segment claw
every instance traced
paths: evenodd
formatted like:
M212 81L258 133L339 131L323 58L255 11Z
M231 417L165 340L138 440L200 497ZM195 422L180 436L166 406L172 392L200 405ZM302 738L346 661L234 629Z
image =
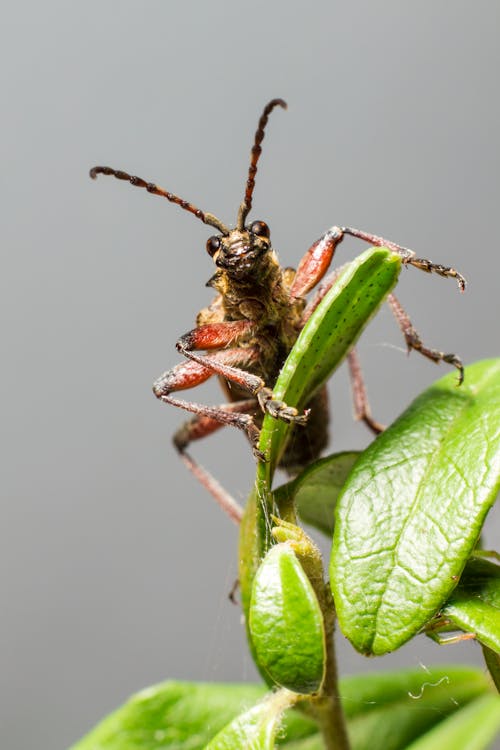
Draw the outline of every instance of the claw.
M443 361L456 367L459 372L458 380L457 385L458 386L462 385L464 378L464 368L461 359L457 355L453 354L445 354L443 357Z

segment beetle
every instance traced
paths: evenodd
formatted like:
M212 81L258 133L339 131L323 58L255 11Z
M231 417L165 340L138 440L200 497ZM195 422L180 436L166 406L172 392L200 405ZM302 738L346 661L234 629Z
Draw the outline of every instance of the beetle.
M246 434L257 459L263 460L258 448L259 430L265 412L296 427L279 466L292 474L316 459L327 444L328 405L325 387L313 395L303 413L273 398L272 388L287 356L310 315L338 276L338 271L327 276L313 298L307 303L306 296L325 276L338 245L347 236L356 237L375 246L386 247L400 255L403 264L456 279L460 290L465 290L465 278L454 269L416 256L412 250L373 234L349 227L332 226L314 243L299 262L297 270L281 267L272 245L269 226L262 220L247 221L251 208L257 168L268 118L274 107L287 107L283 99L273 99L264 107L254 138L244 196L239 208L235 227L231 228L213 215L153 183L108 166L94 166L89 173L94 180L99 174L110 175L162 197L186 210L219 232L208 239L206 249L217 270L206 284L218 293L212 303L198 313L195 328L179 338L175 347L186 359L166 372L154 383L153 390L159 400L191 412L194 416L176 431L173 441L185 464L236 522L240 519L241 510L212 476L191 457L187 450L190 443L214 432L225 425L235 426ZM463 366L458 356L427 347L422 341L398 300L391 294L387 299L405 338L408 350L414 349L435 362L445 361L459 370L459 383L463 382ZM348 355L356 416L377 434L382 428L371 415L356 353L353 348ZM229 401L218 406L208 406L177 398L171 394L201 384L214 375L218 376Z

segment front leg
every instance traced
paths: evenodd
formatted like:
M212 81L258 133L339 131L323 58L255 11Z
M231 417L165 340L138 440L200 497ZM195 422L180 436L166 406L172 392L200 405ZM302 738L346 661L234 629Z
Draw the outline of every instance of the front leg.
M329 267L336 248L346 235L355 237L377 247L386 247L399 255L403 264L413 266L429 273L433 272L445 277L451 277L457 280L460 291L464 291L466 284L464 277L453 268L434 263L426 259L417 258L414 251L379 236L349 227L340 227L334 226L312 245L300 261L290 292L291 298L299 298L305 296L322 279Z
M220 424L233 426L245 432L252 446L254 453L258 459L262 457L257 448L260 432L250 414L236 412L226 408L208 406L173 397L171 393L194 387L204 382L212 376L213 370L202 363L189 361L183 362L163 374L153 385L153 391L157 398L165 403L178 407L205 419L207 425L215 422ZM214 353L210 359L212 363L218 361L221 366L227 366L227 363L236 364L243 367L249 366L258 360L258 350L254 347L227 349ZM182 447L177 444L178 450ZM188 442L193 437L189 436Z
M272 391L266 387L265 381L259 376L237 367L232 363L225 362L223 357L218 356L197 354L195 350L219 348L223 343L226 328L228 335L235 335L234 331L239 329L247 334L252 332L254 325L251 321L244 320L217 324L208 324L197 327L180 338L176 344L177 350L187 358L208 370L240 386L256 397L262 410L277 419L299 425L306 425L308 413L299 414L297 409L273 398ZM253 361L258 365L258 353Z

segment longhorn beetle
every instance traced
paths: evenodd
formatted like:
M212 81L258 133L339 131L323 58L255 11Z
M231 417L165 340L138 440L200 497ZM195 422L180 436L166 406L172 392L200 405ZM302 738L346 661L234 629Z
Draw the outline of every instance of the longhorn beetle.
M161 401L182 408L195 415L175 433L173 441L184 462L234 520L239 521L241 510L213 477L185 451L191 442L206 436L225 425L237 427L246 433L257 459L262 459L257 447L264 412L303 429L296 430L280 462L282 468L294 472L317 457L326 445L328 413L325 387L313 395L303 413L273 398L272 387L286 358L306 321L337 277L339 272L328 275L310 302L306 304L306 296L324 276L330 265L336 248L346 235L358 238L375 246L384 246L400 255L403 264L456 279L461 292L465 289L465 280L456 270L415 256L413 251L375 235L349 227L332 226L316 241L301 259L297 270L282 268L272 247L269 226L262 220L246 221L251 209L258 162L268 117L276 106L287 108L283 99L273 99L265 106L256 130L244 196L239 208L235 228L231 228L212 214L203 211L172 193L139 177L105 166L96 166L90 170L90 176L111 175L178 205L219 232L207 240L206 248L217 269L206 285L218 292L212 304L198 312L196 327L177 340L176 349L187 359L165 373L153 384L154 393ZM459 357L425 346L396 297L390 294L388 301L405 338L408 350L414 349L435 362L445 361L459 370L459 383L463 382L463 367ZM199 385L214 374L218 376L229 402L218 406L206 406L173 397L172 393ZM371 416L356 354L353 348L348 356L356 416L376 433L383 429Z

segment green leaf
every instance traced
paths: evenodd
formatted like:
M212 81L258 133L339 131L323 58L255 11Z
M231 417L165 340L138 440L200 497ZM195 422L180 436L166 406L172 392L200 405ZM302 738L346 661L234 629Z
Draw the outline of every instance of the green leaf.
M103 720L88 734L74 746L71 750L202 750L217 733L237 716L263 698L266 690L261 685L225 684L200 684L169 681L150 687L131 697L125 704ZM424 727L431 726L488 689L488 682L480 670L468 667L449 666L432 669L428 671L412 670L355 676L342 679L340 685L342 700L353 736L358 738L353 750L394 750L402 745L375 745L375 736L369 737L377 715L381 726L407 727L404 734L408 741L419 735ZM300 739L318 736L315 723L294 711L287 711L283 729L283 745L291 750ZM362 729L366 719L367 729Z
M500 566L482 559L473 559L467 564L460 582L447 603L441 611L440 616L466 632L475 634L478 641L485 645L496 653L500 653Z
M405 706L420 712L422 705L421 701L428 701L428 705L440 706L443 710L447 704L456 709L457 705L463 705L489 689L489 683L482 671L474 667L454 665L442 665L426 669L408 669L350 676L340 680L341 696L346 716L350 719L385 710L394 712Z
M319 460L309 466L293 480L275 490L273 494L278 507L287 502L294 501L298 513L302 521L318 529L329 536L332 534L334 525L334 511L337 498L346 480L349 473L360 454L355 451L334 454Z
M246 748L250 750L273 750L275 737L280 725L284 711L296 702L297 696L285 690L270 694L261 702L236 718L227 726L206 746L206 750L235 750L239 748Z
M398 702L381 706L375 706L373 710L360 715L349 723L349 736L354 750L400 750L418 738L424 738L443 722L446 717L451 715L456 721L471 699L471 695L466 684L451 686L444 682L430 680L415 693L407 694ZM443 744L442 749L457 750L453 744Z
M326 658L325 634L321 609L312 586L298 559L288 543L280 543L271 548L264 559L255 576L249 613L249 629L257 661L260 667L265 670L274 683L297 693L309 694L318 692L324 677Z
M311 397L328 379L352 347L369 321L373 317L388 294L396 284L401 267L401 258L386 248L370 248L349 264L318 306L301 333L286 361L273 390L274 397L302 410ZM290 425L266 415L262 429L259 447L269 460L260 464L261 476L269 488L275 466L283 450L290 429Z
M218 685L187 683L169 681L145 689L134 695L119 709L107 717L92 731L74 746L71 750L161 750L165 748L176 750L201 750L213 736L247 706L251 705L262 697L262 687L255 685Z
M485 662L489 672L492 680L499 694L500 692L500 654L496 653L490 649L486 646L482 645L482 649Z
M418 738L425 737L448 716L458 719L463 708L480 695L485 694L487 682L478 670L454 667L433 668L426 675L421 671L407 671L399 673L391 673L348 679L353 702L349 701L343 686L342 693L343 702L348 718L348 731L352 750L406 750L408 744ZM287 750L323 750L324 746L318 734L284 744ZM443 744L441 750L455 750L455 745ZM373 682L378 676L380 681L378 685Z
M425 735L407 747L407 750L441 750L448 748L455 750L482 750L488 747L497 734L500 728L500 695L489 694L476 699L465 708L447 719Z
M464 386L456 387L456 374L447 375L422 394L399 419L372 443L356 463L338 500L333 548L330 568L333 593L342 630L358 650L365 653L382 654L399 647L420 630L449 597L478 538L486 515L494 501L500 484L500 359L475 363L466 369Z

